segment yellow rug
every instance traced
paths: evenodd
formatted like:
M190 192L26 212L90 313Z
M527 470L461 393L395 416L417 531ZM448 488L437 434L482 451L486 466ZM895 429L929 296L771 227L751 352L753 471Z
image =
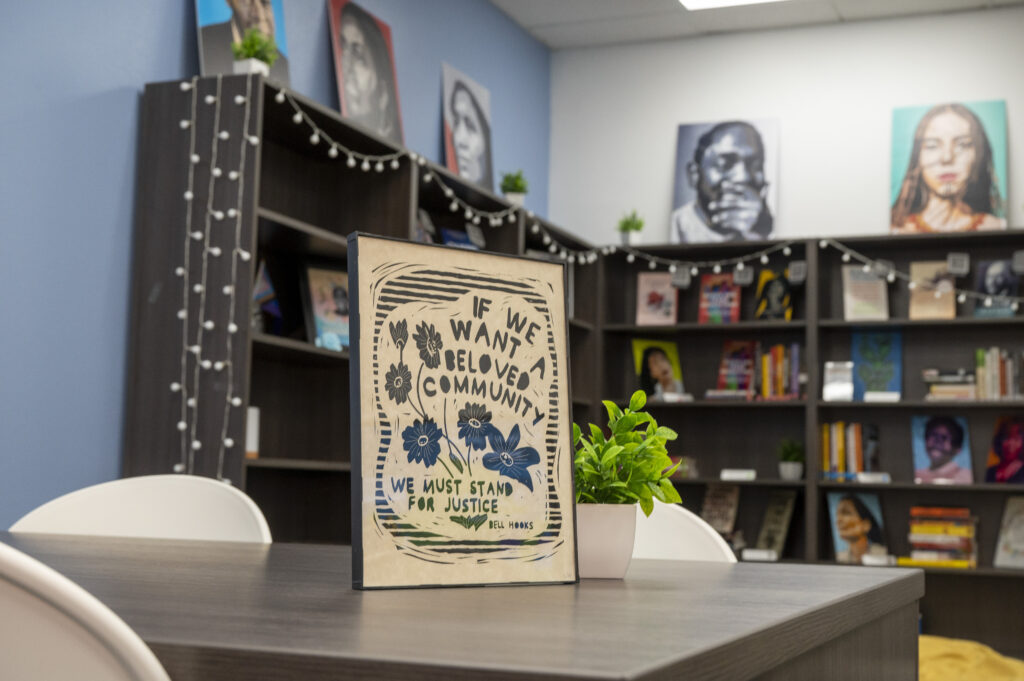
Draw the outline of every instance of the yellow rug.
M925 635L920 635L919 640L919 681L1024 681L1024 662L1000 655L989 647L973 641Z

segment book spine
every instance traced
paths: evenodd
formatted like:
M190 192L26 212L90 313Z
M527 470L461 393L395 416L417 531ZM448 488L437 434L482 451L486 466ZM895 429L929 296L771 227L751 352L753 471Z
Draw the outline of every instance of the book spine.
M985 399L987 395L986 373L984 368L985 358L984 350L979 348L975 352L975 361L976 391L979 399Z
M771 359L770 351L762 355L761 374L761 397L769 397L771 393L771 371L770 369Z
M821 423L821 471L827 480L830 476L830 423Z
M942 518L947 518L970 519L970 509L959 507L941 507L919 506L913 506L910 510L910 516L913 518L919 517Z
M852 424L852 429L854 444L853 450L855 454L855 472L861 473L865 471L864 465L862 424L858 422Z
M846 460L845 431L845 422L839 421L836 425L837 464L837 470L841 473L849 473Z
M799 397L799 380L800 358L800 347L798 343L794 343L791 347L790 378L790 394Z

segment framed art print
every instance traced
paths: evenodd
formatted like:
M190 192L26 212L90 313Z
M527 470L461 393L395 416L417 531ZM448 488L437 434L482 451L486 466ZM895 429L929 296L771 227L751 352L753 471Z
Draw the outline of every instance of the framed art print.
M304 314L308 340L317 347L338 351L342 351L349 346L349 313L350 307L348 291L349 282L347 272L339 268L309 265L305 268L302 289L304 300Z
M497 584L571 583L577 581L572 442L563 264L355 234L349 236L349 291L352 304L351 384L353 545L353 587L362 589Z
M195 0L200 70L202 76L233 73L234 57L231 47L232 43L241 41L247 29L255 29L267 36L274 38L278 52L278 58L270 68L270 78L284 86L289 86L289 53L284 21L283 0Z
M494 189L490 95L490 91L465 74L444 63L442 67L443 122L443 135L446 166L461 177L490 191Z

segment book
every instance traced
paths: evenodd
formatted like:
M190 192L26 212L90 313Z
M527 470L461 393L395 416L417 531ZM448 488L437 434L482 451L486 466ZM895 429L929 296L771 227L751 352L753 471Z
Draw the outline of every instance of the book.
M887 282L872 272L864 272L862 267L858 265L843 265L842 270L844 319L850 321L881 321L889 319L888 295Z
M445 228L441 228L441 232L442 240L445 245L471 250L480 250L478 246L470 240L469 235L463 231Z
M1019 285L1019 276L1013 271L1011 259L1004 260L981 261L978 266L975 285L975 290L982 294L991 298L991 303L987 305L984 299L975 301L974 317L1012 317L1015 313L1006 297L1014 297L1018 295Z
M723 345L716 386L716 390L742 391L745 397L750 394L753 388L754 372L754 341L745 341L725 340Z
M994 563L994 567L1019 568L1024 568L1024 496L1012 496L1007 499L998 537Z
M708 484L703 501L700 516L722 535L730 535L733 531L738 510L740 487L736 485L720 484Z
M851 336L851 356L854 364L853 379L853 401L899 401L902 383L902 335L900 331L882 332L866 332L852 331Z
M946 261L919 261L910 263L910 276L913 287L910 291L909 316L910 320L929 319L953 319L956 315L956 301L953 276L948 272Z
M790 285L787 277L788 271L778 272L768 268L760 270L756 294L755 319L774 320L792 320L793 308Z
M836 562L843 563L861 564L863 556L888 556L888 551L884 535L884 529L880 502L877 494L835 491L827 493L827 497Z
M913 416L911 420L912 448L915 483L924 483L969 484L973 482L973 475L969 433L967 421L963 417L936 416Z
M1001 416L997 419L992 440L987 458L985 481L992 483L1024 484L1024 416L1015 415L1013 416Z
M778 557L782 555L796 501L797 492L793 490L773 490L767 503L761 527L756 543L756 548L773 550Z
M677 345L673 342L648 339L632 339L632 347L635 367L637 374L639 386L648 396L648 400L662 400L669 401L673 398L681 399L686 396Z
M850 361L826 361L824 365L824 371L822 391L822 397L824 401L852 401L854 393L853 379L854 363Z
M720 274L704 274L701 278L700 298L698 313L698 323L727 323L739 321L740 287L735 284L731 273Z
M676 323L677 317L677 310L678 290L672 283L672 274L668 272L642 272L637 275L636 321L636 325L671 325Z

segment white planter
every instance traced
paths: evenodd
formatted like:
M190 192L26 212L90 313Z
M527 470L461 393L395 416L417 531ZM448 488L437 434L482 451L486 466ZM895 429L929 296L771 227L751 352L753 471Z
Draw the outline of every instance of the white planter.
M637 513L635 504L595 504L583 503L576 505L579 572L581 578L623 578L629 566L633 550Z
M511 204L515 206L522 207L524 203L525 197L525 193L508 192L504 194L505 198Z
M781 461L779 464L779 475L782 480L793 481L801 480L803 476L803 462L791 462Z
M252 58L233 61L233 74L260 74L264 76L269 76L269 67L264 61Z
M622 245L627 246L631 246L635 244L638 240L638 232L634 231L627 231L623 232L620 232L622 240Z

